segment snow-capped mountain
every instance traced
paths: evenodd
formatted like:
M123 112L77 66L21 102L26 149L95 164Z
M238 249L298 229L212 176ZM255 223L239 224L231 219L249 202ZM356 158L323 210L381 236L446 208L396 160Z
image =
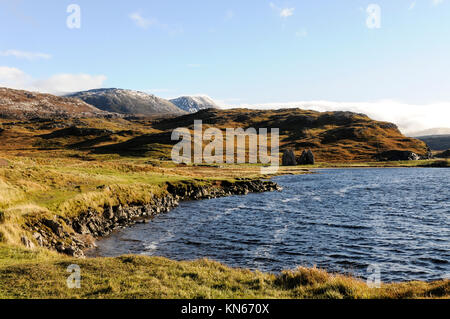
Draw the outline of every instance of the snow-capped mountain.
M210 98L206 96L183 96L178 98L169 100L171 102L182 110L192 113L195 113L201 110L213 108L215 109L219 109L219 106Z
M73 97L78 98L89 104L94 106L101 110L125 114L139 114L144 115L167 114L182 114L186 113L176 106L167 100L157 97L154 95L138 91L113 88L107 89L97 89L69 94L68 97Z

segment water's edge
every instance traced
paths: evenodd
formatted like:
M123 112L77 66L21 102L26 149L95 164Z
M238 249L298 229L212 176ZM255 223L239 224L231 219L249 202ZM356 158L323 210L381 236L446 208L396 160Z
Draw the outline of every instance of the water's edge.
M449 266L448 235L449 193L445 186L448 173L434 169L383 168L375 170L352 169L323 171L302 176L279 176L271 180L283 187L283 191L237 197L216 198L209 201L191 201L182 203L169 214L160 215L149 223L119 230L99 241L96 248L86 252L89 257L114 257L129 254L160 256L179 261L206 258L220 262L227 266L273 273L298 267L318 267L334 273L342 273L365 279L370 275L368 266L378 268L384 282L399 282L411 280L432 281L446 277L450 270Z
M95 247L95 241L108 235L118 228L128 227L140 222L143 223L159 214L168 212L179 205L180 201L202 200L237 195L246 195L250 193L258 193L282 190L276 183L270 181L258 180L239 180L234 182L224 181L218 181L203 185L188 182L174 183L167 182L161 195L154 195L150 203L146 205L110 206L103 208L103 214L90 210L72 218L67 218L60 216L56 216L52 219L44 218L30 218L25 225L26 230L32 233L32 237L38 245L74 257L85 257L84 251L91 248ZM25 235L22 240L24 243L32 243Z

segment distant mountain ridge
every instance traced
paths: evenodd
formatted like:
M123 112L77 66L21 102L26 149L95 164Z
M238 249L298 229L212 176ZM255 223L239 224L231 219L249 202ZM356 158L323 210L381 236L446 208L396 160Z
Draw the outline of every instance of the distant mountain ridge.
M442 151L450 149L450 134L446 134L448 135L437 135L421 136L416 138L423 141L433 150L438 151Z
M49 94L4 88L0 88L0 117L7 118L21 119L38 118L46 118L59 117L63 118L70 117L84 117L107 116L113 116L114 114L100 110L93 106L78 99L66 97L61 97Z
M174 114L178 115L187 113L169 101L158 97L154 95L138 91L113 88L104 88L102 89L96 89L78 92L66 95L68 97L78 98L89 104L94 106L99 109L110 112L114 112L124 114L141 115Z
M169 100L171 102L175 105L181 109L190 113L195 113L201 110L210 109L219 109L219 107L212 99L207 96L183 96L178 98Z

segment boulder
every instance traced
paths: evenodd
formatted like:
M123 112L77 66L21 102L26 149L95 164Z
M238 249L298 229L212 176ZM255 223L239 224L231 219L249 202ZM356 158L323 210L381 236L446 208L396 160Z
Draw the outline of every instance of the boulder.
M298 165L314 165L315 163L315 157L313 153L309 148L308 150L304 150L302 154L297 161Z
M57 235L58 237L62 237L63 233L63 228L61 224L60 224L56 221L48 219L44 219L43 222L43 224L51 229L53 233Z
M25 236L22 236L21 239L22 244L27 248L31 249L35 248L35 246L33 242Z
M386 151L379 154L378 156L378 160L381 161L407 161L420 160L420 156L415 153L411 151L391 150L390 151Z
M286 150L283 152L282 161L282 165L285 166L293 166L297 165L295 155L293 151L291 150Z
M84 252L80 249L79 248L74 246L70 246L63 249L62 253L66 254L66 255L78 258L82 258L85 257Z
M36 232L33 235L33 237L37 242L39 245L39 246L44 247L45 244L43 236L40 233Z

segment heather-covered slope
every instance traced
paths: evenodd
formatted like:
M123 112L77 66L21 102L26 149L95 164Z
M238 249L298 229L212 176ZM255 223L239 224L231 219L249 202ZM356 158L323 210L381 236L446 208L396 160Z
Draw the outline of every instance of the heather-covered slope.
M229 128L279 128L281 150L290 148L295 150L297 156L305 149L311 149L316 156L316 160L329 162L344 161L368 161L377 159L378 154L391 150L411 151L422 157L428 157L428 149L425 143L417 139L405 137L394 124L372 120L365 115L348 112L320 112L298 109L266 110L254 110L242 109L222 110L208 109L197 113L163 120L153 125L157 129L167 133L158 137L158 143L169 145L173 144L168 133L178 127L188 127L192 129L194 120L202 120L205 127L212 126L224 129ZM125 152L131 150L136 153L140 151L145 152L155 141L152 135L138 137L121 144L104 147L101 151Z
M0 121L0 135L4 144L2 148L80 150L84 152L169 158L172 146L177 142L171 140L171 134L174 129L181 127L193 128L194 120L202 120L205 128L212 126L225 130L227 128L280 128L280 150L293 149L298 157L304 149L311 149L314 153L317 162L362 162L378 160L381 153L388 151L406 151L415 153L422 158L426 158L429 154L426 143L417 139L405 137L394 124L372 120L365 115L348 112L319 112L300 109L260 110L236 109L226 110L210 109L180 116L164 117L114 117L112 113L100 111L78 99L62 98L50 95L4 89L0 91L0 107L3 117L25 120L22 125L8 120ZM51 118L49 122L32 120L36 117L42 118L44 114Z
M95 116L108 115L108 112L104 112L78 99L65 97L60 97L49 94L45 94L34 92L4 88L0 88L0 117L5 118L21 119L32 118L39 118L58 117L62 118L73 117L91 117Z

